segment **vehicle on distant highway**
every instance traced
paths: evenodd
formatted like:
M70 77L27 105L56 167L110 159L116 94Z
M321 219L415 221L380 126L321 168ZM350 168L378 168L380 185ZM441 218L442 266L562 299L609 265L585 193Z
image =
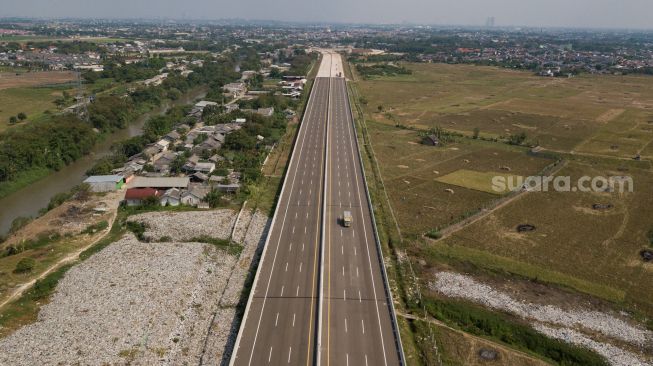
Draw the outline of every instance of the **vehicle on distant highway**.
M343 217L342 218L342 222L345 227L351 227L353 222L353 218L350 211L344 211Z

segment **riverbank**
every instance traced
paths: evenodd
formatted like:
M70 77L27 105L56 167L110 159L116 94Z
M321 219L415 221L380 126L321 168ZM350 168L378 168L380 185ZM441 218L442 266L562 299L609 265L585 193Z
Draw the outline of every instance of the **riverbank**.
M148 119L157 115L162 115L175 106L189 104L199 98L203 98L207 92L207 86L199 86L191 90L175 101L168 101L159 106L141 114L124 128L100 137L90 153L57 171L50 170L46 168L39 168L24 173L19 179L0 185L0 235L6 234L9 230L13 221L19 217L35 217L39 215L39 211L45 207L53 196L59 193L68 191L83 181L86 172L100 159L112 153L111 147L116 143L142 134L142 128Z

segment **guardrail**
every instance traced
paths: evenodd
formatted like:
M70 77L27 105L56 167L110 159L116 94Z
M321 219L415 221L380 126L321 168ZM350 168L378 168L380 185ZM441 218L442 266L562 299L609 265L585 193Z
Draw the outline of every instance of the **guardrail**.
M345 80L346 101L353 126L355 134L355 140L358 158L361 166L361 173L363 178L368 205L372 220L373 227L379 262L382 273L384 288L387 297L389 301L389 306L391 314L393 332L395 337L395 343L400 359L401 365L406 365L406 362L401 340L393 299L383 258L383 254L375 218L372 202L364 169L364 165L358 140L358 133L349 98L347 87Z

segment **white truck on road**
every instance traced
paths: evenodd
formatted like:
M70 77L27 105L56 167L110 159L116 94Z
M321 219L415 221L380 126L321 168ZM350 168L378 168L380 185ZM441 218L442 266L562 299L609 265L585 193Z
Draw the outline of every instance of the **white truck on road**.
M346 227L351 227L352 223L353 223L353 219L352 215L350 211L344 211L343 218L342 217L343 225Z

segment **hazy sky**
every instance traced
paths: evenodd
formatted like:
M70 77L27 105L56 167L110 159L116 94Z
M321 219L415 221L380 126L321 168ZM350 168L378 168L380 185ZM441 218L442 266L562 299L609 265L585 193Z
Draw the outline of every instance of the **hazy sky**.
M291 20L311 22L395 23L408 22L430 24L483 25L487 17L494 16L496 25L556 26L625 28L642 28L653 29L653 0L549 0L545 1L525 0L304 0L0 0L0 16L126 18L160 18L213 19L236 18L266 20Z

